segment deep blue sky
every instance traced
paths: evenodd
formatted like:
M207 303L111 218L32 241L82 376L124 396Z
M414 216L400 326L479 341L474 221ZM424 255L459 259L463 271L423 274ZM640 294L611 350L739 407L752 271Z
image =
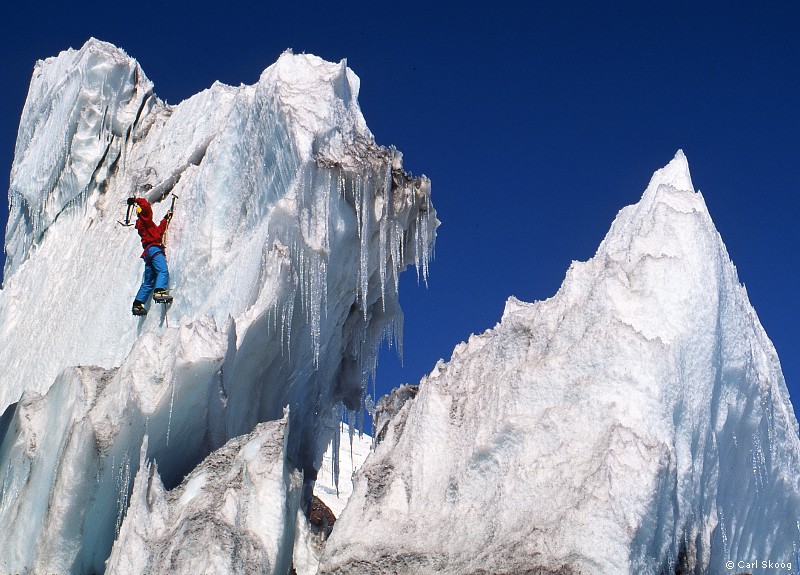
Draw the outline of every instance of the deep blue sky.
M90 35L116 44L138 59L160 97L174 104L220 80L229 84L251 83L288 47L336 61L344 57L361 79L360 104L378 143L397 146L404 154L406 169L432 178L434 202L442 221L428 289L418 287L412 270L402 279L401 298L406 315L404 368L388 354L379 368L379 392L404 382L415 383L469 334L494 327L510 294L530 302L555 294L571 261L591 258L619 209L638 200L653 172L668 162L680 147L687 153L695 186L701 190L761 320L778 351L794 403L800 405L800 384L797 227L800 169L800 3L785 1L746 6L733 2L499 2L199 2L146 3L18 2L4 9L0 40L0 188L6 191L17 127L35 61L83 44Z

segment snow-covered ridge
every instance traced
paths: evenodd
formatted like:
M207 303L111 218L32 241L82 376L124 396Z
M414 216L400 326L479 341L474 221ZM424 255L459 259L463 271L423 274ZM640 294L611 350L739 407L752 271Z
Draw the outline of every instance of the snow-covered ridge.
M766 560L784 564L757 573L794 573L800 542L800 437L775 349L762 329L699 192L694 192L685 156L680 151L669 165L655 174L640 202L621 211L593 259L573 263L559 292L549 300L528 304L511 297L499 325L457 346L449 363L442 362L420 384L417 396L394 402L396 413L378 430L376 450L358 473L353 495L326 548L320 573L381 573L428 574L527 573L657 575L668 573L731 573L725 564Z
M258 422L280 420L287 405L290 415L284 457L311 481L340 419L340 409L359 410L382 338L401 339L402 317L397 290L398 274L412 263L426 276L438 223L427 178L408 175L397 150L376 145L357 104L359 80L343 63L329 63L310 55L283 54L253 86L230 87L219 83L173 107L161 102L137 62L110 44L93 40L37 65L20 127L11 181L5 286L0 295L0 521L16 529L0 533L0 572L101 573L122 520L137 472L143 438L149 437L145 459L156 462L163 485L171 489L207 455L235 437L250 433ZM175 301L167 317L158 305L144 319L131 318L130 306L142 273L138 235L122 225L127 199L132 193L149 197L159 220L174 194L177 208L166 241Z

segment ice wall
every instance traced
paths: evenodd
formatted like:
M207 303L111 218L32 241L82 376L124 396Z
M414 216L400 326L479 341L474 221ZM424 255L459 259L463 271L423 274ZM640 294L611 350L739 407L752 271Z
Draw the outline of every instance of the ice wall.
M800 438L776 352L760 324L699 193L693 189L685 156L680 152L668 166L656 172L639 204L622 209L593 259L572 265L559 292L549 300L529 304L510 298L500 324L456 348L449 363L441 363L415 388L405 388L381 404L386 415L378 419L376 450L359 471L353 495L326 548L320 573L449 574L508 573L638 575L750 572L725 566L759 561L757 573L795 573L800 531ZM761 570L761 560L784 564Z
M291 410L284 457L311 482L331 437L338 428L337 405L359 410L381 339L401 337L402 319L397 290L399 273L412 263L426 276L438 223L430 198L430 181L404 172L399 151L376 145L357 105L359 80L344 62L332 64L310 55L283 54L253 86L228 87L219 83L173 107L159 100L138 64L115 46L94 40L37 64L22 119L11 178L6 274L0 305L0 524L16 526L0 532L0 572L100 573L122 521L137 470L143 437L148 436L147 460L155 461L166 488L175 487L205 456L234 437L249 433L258 422L282 419L285 406ZM142 275L139 236L119 224L131 194L149 197L158 220L177 196L175 214L166 239L175 302L166 316L164 308L152 305L146 318L132 318L129 309Z

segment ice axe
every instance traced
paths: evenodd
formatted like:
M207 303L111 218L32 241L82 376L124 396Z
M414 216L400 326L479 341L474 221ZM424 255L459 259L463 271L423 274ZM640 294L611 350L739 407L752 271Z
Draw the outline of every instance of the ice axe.
M127 227L135 225L130 222L131 212L135 204L135 199L132 197L127 199L127 205L128 205L126 213L125 221L124 223L118 220L116 221L121 225Z
M169 225L174 214L174 210L175 202L176 199L180 199L174 194L172 194L172 200L171 205L166 215L167 219Z
M172 200L171 205L169 211L170 215L174 213L175 200L180 198L173 193L172 196Z
M180 198L174 194L172 194L172 200L171 205L166 215L167 219L167 230L171 222L172 216L173 218L174 212L175 200ZM165 246L166 244L166 229L162 240Z

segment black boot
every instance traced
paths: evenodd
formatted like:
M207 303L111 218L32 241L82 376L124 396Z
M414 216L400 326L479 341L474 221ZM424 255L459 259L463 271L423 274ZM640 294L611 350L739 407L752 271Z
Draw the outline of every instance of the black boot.
M135 316L143 316L147 315L147 311L142 302L138 300L134 300L132 308L132 314Z
M173 298L170 294L170 289L156 289L153 294L153 298L156 303L172 303Z

